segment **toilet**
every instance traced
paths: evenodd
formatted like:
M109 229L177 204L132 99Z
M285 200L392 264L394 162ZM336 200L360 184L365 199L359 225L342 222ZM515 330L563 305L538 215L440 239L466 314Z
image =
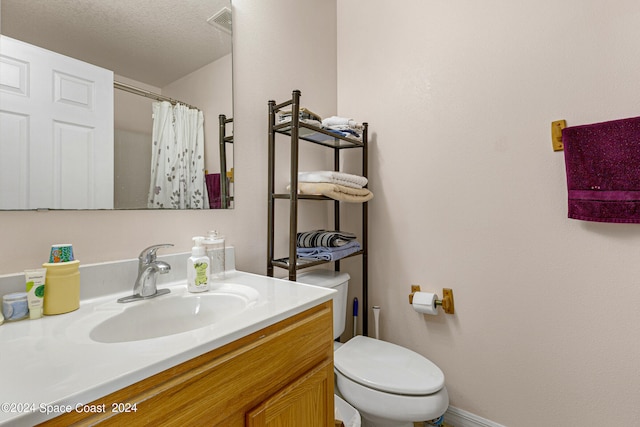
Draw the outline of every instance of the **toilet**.
M356 336L343 344L335 343L334 348L334 358L336 385L338 393L361 414L364 427L413 427L413 422L426 421L436 419L446 412L449 402L443 372L431 361L419 354L398 345L364 336ZM347 273L327 270L315 270L299 274L296 280L302 283L331 288L339 292L333 296L334 320L334 338L338 339L345 329L348 282L350 277Z

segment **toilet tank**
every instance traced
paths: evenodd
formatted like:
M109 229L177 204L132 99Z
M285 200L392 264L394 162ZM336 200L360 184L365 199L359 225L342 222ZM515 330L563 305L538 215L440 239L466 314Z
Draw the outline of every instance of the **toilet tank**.
M345 324L347 313L347 304L348 282L350 278L349 273L329 270L314 270L298 274L296 281L306 284L334 289L338 292L333 297L333 319L334 339L338 339L345 330Z

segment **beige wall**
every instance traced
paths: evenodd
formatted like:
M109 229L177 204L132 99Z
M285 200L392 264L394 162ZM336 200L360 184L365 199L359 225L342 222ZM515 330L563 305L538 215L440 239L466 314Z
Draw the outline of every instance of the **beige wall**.
M151 151L150 146L153 122L151 113L153 100L121 90L114 90L114 207L120 209L126 209L146 207L148 196L151 165ZM121 76L115 74L114 79L119 82L156 93L161 93L160 88Z
M374 199L371 203L371 303L382 305L381 338L411 347L435 361L444 370L452 405L508 426L636 425L639 415L640 297L640 226L588 223L566 219L566 193L562 154L551 152L550 121L563 118L574 124L638 115L640 56L637 43L640 8L636 1L624 0L613 6L603 1L527 2L488 1L429 2L408 0L400 8L378 0L338 1L337 14L334 2L282 0L266 2L234 0L234 57L237 181L235 210L207 212L0 212L0 274L20 271L44 261L51 243L72 242L83 263L135 257L144 246L165 241L176 243L175 253L189 249L191 236L213 227L223 230L237 250L238 266L245 271L265 273L266 199L266 100L283 100L295 87L302 90L305 105L324 116L337 112L370 122L373 135L370 166ZM407 307L407 295L413 282L430 291L452 286L456 297L457 315L424 318ZM335 58L337 15L338 63Z
M381 305L381 338L418 350L442 367L453 406L512 427L620 425L638 425L640 418L640 225L590 223L567 219L563 154L551 151L550 122L561 118L574 125L638 115L640 52L640 3L634 0L617 1L614 7L603 1L438 1L408 0L392 6L381 0L338 0L338 113L368 120L374 135L371 151L371 242L370 273L371 304ZM412 283L441 294L442 287L454 288L457 314L425 318L411 310L406 299Z
M0 258L0 274L14 273L39 265L47 259L50 244L70 241L73 245L77 258L86 263L135 258L143 247L156 243L171 242L176 245L174 249L164 253L188 251L191 246L191 237L214 228L222 231L230 244L237 247L237 266L244 271L266 273L266 211L267 139L266 135L267 101L271 99L284 100L294 88L302 90L304 100L310 103L319 114L334 114L336 106L336 5L322 0L281 0L266 2L234 0L234 64L236 193L234 210L198 211L166 211L0 212L0 240L3 246ZM312 27L323 28L323 36L307 30ZM293 52L300 52L296 61L289 60Z
M114 128L126 131L151 134L152 125L153 123L151 115L153 100L145 97L121 90L116 89L114 92ZM160 88L138 81L118 75L114 75L114 79L119 82L126 84L158 94L162 93Z

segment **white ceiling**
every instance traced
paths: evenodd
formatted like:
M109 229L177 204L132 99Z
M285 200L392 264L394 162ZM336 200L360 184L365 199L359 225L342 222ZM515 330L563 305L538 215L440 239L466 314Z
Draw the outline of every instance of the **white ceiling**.
M208 23L207 19L225 7L230 8L230 0L0 0L0 32L5 35L109 69L120 75L155 86L161 87L231 52L231 37Z

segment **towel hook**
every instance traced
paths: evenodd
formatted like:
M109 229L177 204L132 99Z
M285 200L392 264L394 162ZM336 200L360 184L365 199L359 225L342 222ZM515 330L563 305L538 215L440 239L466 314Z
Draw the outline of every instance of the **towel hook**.
M553 151L563 151L564 148L562 138L562 131L566 126L566 120L559 120L551 122L551 127L552 143Z

